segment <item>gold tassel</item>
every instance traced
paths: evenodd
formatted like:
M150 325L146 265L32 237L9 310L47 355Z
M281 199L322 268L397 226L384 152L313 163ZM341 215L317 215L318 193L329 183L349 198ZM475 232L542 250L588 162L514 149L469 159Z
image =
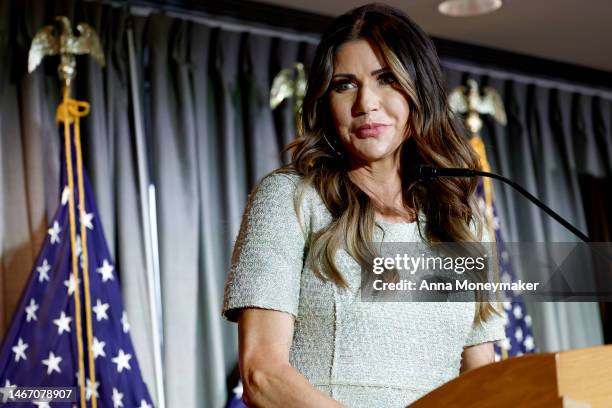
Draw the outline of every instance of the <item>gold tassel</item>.
M88 103L70 98L70 88L66 87L63 90L63 99L56 112L56 123L64 123L64 139L66 155L68 185L70 192L69 201L70 234L72 258L72 276L75 282L74 300L75 306L75 321L77 341L79 376L80 404L81 408L86 408L84 356L82 336L80 296L76 247L76 230L73 171L72 164L72 153L70 141L70 125L73 125L75 147L77 166L77 177L79 200L79 219L83 220L85 213L84 180L83 176L80 134L80 117L86 116L91 108ZM92 347L93 337L88 267L88 252L86 226L81 222L80 229L83 263L83 277L85 304L85 313L89 370L89 379L92 385L95 384L95 368ZM97 408L97 399L95 393L91 393L91 408Z

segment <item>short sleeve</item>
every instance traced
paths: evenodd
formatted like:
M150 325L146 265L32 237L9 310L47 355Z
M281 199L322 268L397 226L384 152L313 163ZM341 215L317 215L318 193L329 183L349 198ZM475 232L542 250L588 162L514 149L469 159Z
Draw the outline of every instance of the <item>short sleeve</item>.
M493 305L499 314L494 313L485 321L478 323L474 323L468 335L464 345L466 347L482 343L501 340L505 338L505 310L499 307L496 301ZM483 244L487 245L491 242L486 224L483 227L483 234L481 240ZM476 229L475 226L471 226L474 233L476 233ZM491 262L491 257L488 261Z
M298 310L301 273L303 266L305 239L305 229L298 219L294 205L294 196L299 177L282 174L273 174L264 178L258 186L250 194L232 256L231 268L225 286L222 315L229 321L236 322L238 317L238 310L242 308L253 307L282 311L297 316ZM304 220L304 214L299 218Z
M487 342L496 341L501 340L505 338L505 319L503 316L505 312L502 307L500 313L501 315L494 313L485 321L474 323L467 337L464 345L465 347ZM500 310L497 306L496 309Z

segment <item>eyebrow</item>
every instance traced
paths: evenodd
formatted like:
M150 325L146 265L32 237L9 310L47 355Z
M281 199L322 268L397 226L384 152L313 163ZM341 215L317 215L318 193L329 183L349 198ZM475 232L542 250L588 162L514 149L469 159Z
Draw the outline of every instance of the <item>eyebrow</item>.
M353 74L347 73L339 73L333 75L332 78L339 77L344 77L352 79L354 79L357 77ZM379 69L378 69L371 72L370 75L375 76L381 73L382 73L390 71L390 67L384 67Z

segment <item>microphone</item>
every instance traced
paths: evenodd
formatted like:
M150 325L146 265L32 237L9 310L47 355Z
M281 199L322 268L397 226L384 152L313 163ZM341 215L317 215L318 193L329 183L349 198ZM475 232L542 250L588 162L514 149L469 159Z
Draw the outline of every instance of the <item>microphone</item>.
M419 183L427 183L435 180L441 177L473 177L480 176L487 177L499 180L509 185L544 211L545 213L553 218L580 239L585 242L591 242L591 239L549 207L547 206L517 183L503 176L493 173L474 169L464 168L440 168L424 165L419 165L414 168L414 175Z
M466 168L438 168L424 165L416 166L414 174L419 182L429 182L434 180L440 177L473 177L477 175L475 170Z

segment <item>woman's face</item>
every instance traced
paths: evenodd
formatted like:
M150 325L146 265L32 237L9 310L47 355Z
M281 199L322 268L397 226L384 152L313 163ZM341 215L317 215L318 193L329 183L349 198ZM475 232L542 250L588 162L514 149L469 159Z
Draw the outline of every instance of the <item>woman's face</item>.
M334 60L334 69L329 96L329 104L337 133L342 144L352 160L359 163L371 163L395 157L407 135L407 125L409 114L409 107L407 97L382 57L366 40L356 40L345 43L336 53Z

